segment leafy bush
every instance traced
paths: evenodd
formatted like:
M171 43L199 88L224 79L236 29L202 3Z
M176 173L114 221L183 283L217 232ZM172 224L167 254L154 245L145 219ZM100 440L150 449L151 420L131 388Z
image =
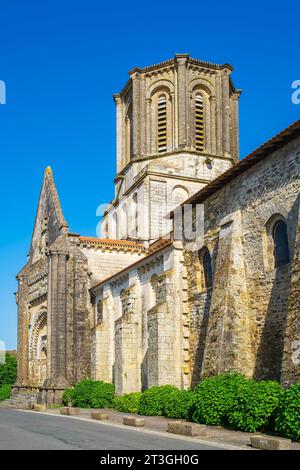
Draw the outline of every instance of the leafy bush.
M284 391L280 398L280 400L277 415L275 422L275 430L284 436L291 439L295 441L300 441L300 383L297 383L288 389Z
M0 386L7 384L11 384L11 385L15 383L17 375L17 361L16 357L6 353L6 360L4 364L0 364Z
M132 393L115 398L114 404L114 408L121 412L138 413L139 409L140 401L142 394L141 392L134 392L136 393Z
M84 380L77 384L75 386L73 389L65 391L64 395L64 399L72 402L73 406L77 407L86 408L104 408L113 406L115 389L113 384L106 383L101 381Z
M276 381L262 381L258 382L250 379L238 386L230 408L228 411L228 424L235 429L248 432L255 432L271 428L274 421L275 414L277 409L282 391L281 386Z
M65 406L68 406L70 402L71 404L72 402L72 396L73 388L69 388L64 391L62 397L62 401Z
M0 387L0 401L6 400L6 399L10 398L11 394L11 385L9 384L5 384L1 386Z
M228 414L239 386L248 380L240 374L230 373L218 376L205 379L199 384L197 386L194 392L195 394L195 410L193 414L193 419L195 422L209 425L228 425L227 418Z
M194 410L195 399L195 395L193 391L189 390L176 390L171 392L168 400L165 405L165 415L169 418L186 419L191 418Z
M139 414L143 415L154 416L161 416L165 414L165 408L170 396L173 391L177 391L176 387L169 385L165 385L163 386L155 386L149 389L144 391L141 396L139 407Z

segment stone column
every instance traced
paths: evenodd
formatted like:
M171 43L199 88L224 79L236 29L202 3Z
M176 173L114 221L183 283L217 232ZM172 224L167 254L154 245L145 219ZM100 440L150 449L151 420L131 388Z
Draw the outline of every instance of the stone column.
M135 392L141 390L141 318L137 311L137 299L136 286L132 286L131 288L127 289L121 294L122 308L122 316L115 322L115 378L116 394L121 394Z
M222 104L223 102L222 111L222 154L229 157L230 151L230 96L229 77L230 71L226 69L223 71L222 82Z
M113 381L114 351L114 342L115 336L114 332L115 328L114 319L115 313L113 307L113 303L110 298L111 294L107 294L102 301L102 320L94 328L92 332L92 347L93 351L92 360L92 378L95 380L101 380L110 383L114 382Z
M155 287L156 297L156 305L147 312L148 341L147 362L147 375L148 387L164 385L167 384L174 385L180 388L182 386L181 373L181 347L178 335L180 335L182 325L178 317L176 292L172 283L172 276L165 275L157 278Z
M68 253L61 251L51 251L50 254L51 262L50 260L51 290L49 297L51 304L51 319L51 360L51 385L59 387L68 386L66 362L67 358L66 341L67 330L66 326L67 314L67 261Z
M28 308L27 303L28 287L27 276L23 275L17 276L18 282L18 291L17 295L18 309L18 358L17 377L17 381L16 385L19 386L29 385L28 378L28 356L29 352L28 349Z
M151 121L152 118L151 113L151 105L152 101L149 97L146 101L146 146L146 152L147 154L151 154L151 134L152 130Z
M231 112L232 118L231 116L232 122L232 156L235 162L238 162L239 158L239 133L238 108L240 92L237 92L232 95L231 101L232 99L232 114Z
M133 157L139 156L141 152L140 125L141 120L140 99L140 74L136 71L131 75L132 81L132 117L133 141L132 139L133 145Z
M189 56L185 54L176 54L177 68L177 86L178 108L178 147L185 147L187 144L187 94L186 75L186 71L187 61Z
M216 98L215 96L211 96L209 100L210 100L210 111L211 119L210 123L211 129L211 146L210 150L213 155L215 155L217 150L216 149Z
M146 131L147 122L146 115L147 111L146 106L146 80L143 76L143 78L141 78L140 89L140 155L146 155L146 147L147 143L146 141L146 137L147 129Z
M119 173L122 169L124 165L123 158L123 133L122 112L122 102L121 98L119 94L115 94L114 97L114 101L116 105L116 143L117 165L117 173Z

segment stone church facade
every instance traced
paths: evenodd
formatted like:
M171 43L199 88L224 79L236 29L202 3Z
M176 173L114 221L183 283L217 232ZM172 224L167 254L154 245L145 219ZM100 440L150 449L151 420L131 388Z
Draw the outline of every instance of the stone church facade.
M115 197L104 213L101 238L86 237L70 232L63 214L51 169L46 169L39 201L28 262L18 275L18 377L14 392L38 395L39 402L59 403L63 390L83 379L90 378L114 383L118 395L164 384L173 384L180 388L192 387L204 377L226 371L239 371L250 377L276 379L287 385L300 379L300 224L299 205L300 121L295 123L240 161L238 147L238 102L241 91L235 88L231 78L232 66L217 65L190 58L187 54L178 54L173 59L149 67L133 69L123 90L114 96L117 119L117 172L115 180ZM197 206L202 208L201 230L191 239L185 235L185 218L180 238L176 236L175 217L187 203L192 209L193 226L197 225Z

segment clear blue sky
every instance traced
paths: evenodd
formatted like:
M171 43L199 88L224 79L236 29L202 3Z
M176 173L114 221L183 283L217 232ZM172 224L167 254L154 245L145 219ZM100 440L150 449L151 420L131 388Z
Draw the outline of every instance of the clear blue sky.
M0 105L1 206L2 218L0 237L0 338L6 342L8 348L16 347L16 310L13 294L16 288L15 275L26 261L44 168L48 165L52 165L65 216L71 229L82 234L94 236L98 220L95 213L98 204L108 201L113 195L113 180L115 169L115 113L112 94L119 91L127 79L127 72L135 66L146 66L170 58L176 53L188 52L192 57L218 63L231 63L235 69L233 76L236 87L243 89L240 105L240 150L243 157L273 135L300 117L300 105L291 104L291 82L300 78L299 21L300 6L294 1L279 3L253 0L246 6L242 1L210 2L200 0L135 2L103 2L99 0L71 1L62 0L40 1L9 0L1 2L0 19L0 80L5 80L7 87L7 105Z

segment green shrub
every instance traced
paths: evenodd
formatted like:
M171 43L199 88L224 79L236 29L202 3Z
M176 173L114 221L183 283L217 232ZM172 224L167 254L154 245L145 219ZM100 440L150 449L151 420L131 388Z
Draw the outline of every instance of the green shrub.
M15 383L17 375L17 361L16 357L6 353L6 360L4 364L0 364L0 386L7 384L11 384L11 385Z
M105 383L101 381L84 380L77 384L75 386L70 392L68 391L65 396L67 400L71 400L74 407L78 407L85 408L104 408L113 406L115 389L113 384Z
M11 385L9 384L5 384L1 386L0 387L0 401L6 400L6 399L10 398L11 394Z
M198 384L194 392L195 394L195 410L193 414L193 419L195 422L209 425L228 425L227 418L229 410L231 407L239 386L244 383L247 379L239 374L230 373L205 379Z
M142 394L141 392L134 392L136 393L132 393L115 398L114 404L114 408L118 410L119 411L133 413L138 413L139 409L140 401Z
M288 389L284 391L280 398L280 400L277 415L275 422L275 430L284 436L291 439L295 441L300 441L300 383L297 383Z
M282 390L281 386L276 381L262 381L258 382L250 379L238 386L236 393L231 406L228 412L228 424L235 429L248 432L256 432L271 428L273 424L276 411L277 410Z
M195 396L194 392L190 390L177 390L171 392L169 397L165 405L165 415L169 418L186 419L191 418L194 410Z
M73 388L69 388L69 389L64 390L62 397L62 401L65 406L68 406L70 402L71 404L72 402L72 398Z
M165 407L167 403L172 392L177 391L176 387L169 385L162 386L155 386L143 392L140 399L139 410L139 414L143 415L154 416L161 416L165 414Z

